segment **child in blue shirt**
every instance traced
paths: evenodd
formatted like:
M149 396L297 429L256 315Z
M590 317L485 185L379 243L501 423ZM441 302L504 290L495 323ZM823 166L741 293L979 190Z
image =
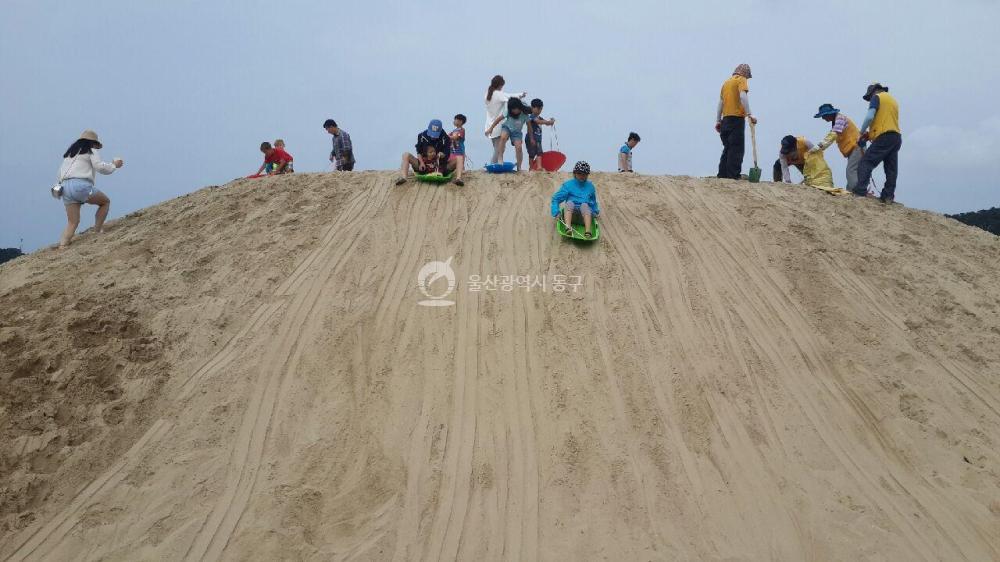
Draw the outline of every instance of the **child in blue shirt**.
M535 98L530 103L530 111L528 125L528 134L526 142L528 157L529 170L541 170L541 163L540 156L544 150L542 141L543 139L541 125L553 126L555 122L555 118L547 119L540 116L543 109L543 103L541 99Z
M618 156L618 172L635 172L632 168L632 150L641 140L638 134L634 132L630 132L627 141L620 149Z
M592 238L592 218L598 216L600 212L594 185L588 179L591 170L588 162L580 161L575 164L573 171L574 178L566 181L552 197L551 206L551 215L559 221L561 212L564 225L570 230L573 223L584 223L585 237Z

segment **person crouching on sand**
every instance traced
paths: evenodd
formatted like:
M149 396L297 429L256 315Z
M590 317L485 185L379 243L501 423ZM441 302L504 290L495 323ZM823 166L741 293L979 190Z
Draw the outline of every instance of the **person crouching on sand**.
M269 142L263 142L260 146L260 150L264 155L264 161L258 170L257 175L264 173L270 175L288 173L292 172L291 165L293 160L292 156L280 148L273 147Z
M551 206L551 216L559 221L561 213L563 222L567 229L571 230L573 222L584 224L584 237L592 238L592 218L599 216L600 210L597 200L595 186L589 181L590 167L587 162L580 161L575 164L573 171L573 179L567 180L552 197Z
M828 188L834 188L832 173L823 156L823 149L814 145L803 137L796 137L792 135L787 135L782 140L778 159L774 165L774 172L775 180L791 184L790 166L796 166L804 176L803 184L815 187ZM779 170L781 175L778 179Z
M111 163L101 161L98 151L102 146L96 133L88 129L65 151L63 161L60 167L58 180L61 188L57 193L64 203L67 219L67 223L60 240L60 249L68 246L79 225L82 204L86 203L98 206L95 216L94 232L101 233L110 208L110 199L94 186L95 171L108 176L123 165L123 160L117 158Z
M285 143L283 139L276 139L273 144L273 145L276 150L280 150L287 153L285 146ZM286 165L285 169L285 173L293 173L293 163L290 159Z

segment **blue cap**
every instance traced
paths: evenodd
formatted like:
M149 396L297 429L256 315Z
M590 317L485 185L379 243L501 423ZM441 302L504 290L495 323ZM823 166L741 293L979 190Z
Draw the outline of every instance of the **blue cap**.
M840 110L835 108L832 104L827 103L820 106L817 113L813 118L818 118L830 115L834 115L840 113Z
M439 138L443 131L443 126L441 120L435 119L431 120L428 126L427 131L428 136L435 139Z

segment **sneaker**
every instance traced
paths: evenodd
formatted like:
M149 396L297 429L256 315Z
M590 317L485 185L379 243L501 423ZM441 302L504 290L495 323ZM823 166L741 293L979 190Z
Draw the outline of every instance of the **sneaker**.
M867 190L854 190L850 192L856 197L867 197L868 195Z
M879 197L879 199L882 203L887 204L893 204L894 202L894 196L890 195L888 196L884 196L884 195Z

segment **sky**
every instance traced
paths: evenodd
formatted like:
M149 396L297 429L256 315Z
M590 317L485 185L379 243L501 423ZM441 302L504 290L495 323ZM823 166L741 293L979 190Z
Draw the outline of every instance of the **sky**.
M584 0L511 4L449 1L397 2L234 1L0 0L0 167L3 171L0 246L33 250L55 243L66 220L62 204L49 196L64 151L84 129L96 129L104 145L102 158L123 157L126 166L111 176L98 176L97 186L112 198L111 218L256 171L261 161L260 142L283 138L299 172L326 171L331 142L321 123L332 117L352 136L358 169L394 169L430 119L467 115L468 154L477 167L489 159L483 98L492 75L503 74L508 89L544 99L546 116L557 118L555 130L545 129L545 148L556 136L570 163L587 159L596 170L616 170L616 152L632 130L644 139L634 152L634 168L641 174L715 175L722 146L713 128L720 86L739 62L752 65L750 103L758 121L759 162L767 178L784 134L821 140L830 125L812 117L821 103L830 102L860 123L868 106L861 98L869 82L881 81L899 101L903 136L896 200L913 207L948 213L1000 206L1000 114L997 109L1000 2L983 0L808 3L778 0L612 2ZM834 147L825 152L839 186L844 184L844 158ZM94 207L88 206L80 230L92 226ZM753 164L748 135L744 173Z

